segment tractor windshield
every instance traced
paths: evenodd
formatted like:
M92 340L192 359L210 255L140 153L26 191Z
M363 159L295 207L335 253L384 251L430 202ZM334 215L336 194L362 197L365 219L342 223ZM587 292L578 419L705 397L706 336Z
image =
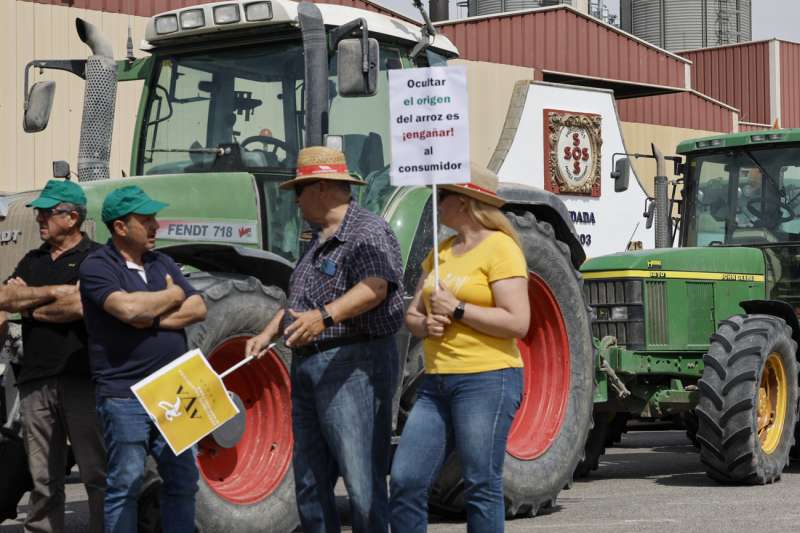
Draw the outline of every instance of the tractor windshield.
M156 76L150 88L140 156L140 174L155 174L292 168L302 139L303 55L300 41L248 47L241 47L165 57L158 63Z
M697 156L689 160L690 174L687 184L686 246L763 244L785 242L800 242L800 148L788 145L777 147L773 146L764 149L740 148Z

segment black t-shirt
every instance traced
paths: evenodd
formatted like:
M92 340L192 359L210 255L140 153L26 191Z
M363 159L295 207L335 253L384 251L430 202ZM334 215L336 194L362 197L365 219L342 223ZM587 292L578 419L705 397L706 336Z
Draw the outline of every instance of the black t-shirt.
M22 383L63 374L90 377L87 346L87 333L83 320L66 323L50 323L22 317L23 357L17 383ZM79 268L84 259L100 245L84 235L79 244L63 253L54 262L50 254L51 246L45 242L40 248L31 251L21 259L12 276L21 278L31 287L76 284L79 278Z

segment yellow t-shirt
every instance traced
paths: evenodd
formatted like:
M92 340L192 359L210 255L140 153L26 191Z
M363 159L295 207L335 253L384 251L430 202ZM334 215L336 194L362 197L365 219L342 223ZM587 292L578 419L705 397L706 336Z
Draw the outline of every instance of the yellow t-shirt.
M523 253L512 238L501 232L495 231L476 246L460 256L453 255L452 248L454 237L441 243L439 254L439 277L442 282L460 301L483 307L494 307L495 303L490 284L495 281L515 277L527 277L527 266ZM471 373L510 368L517 368L523 365L515 339L494 337L480 332L454 319L446 328L442 337L426 337L423 344L426 372L436 374ZM427 276L423 289L423 299L428 309L430 295L433 290L433 251L421 263Z

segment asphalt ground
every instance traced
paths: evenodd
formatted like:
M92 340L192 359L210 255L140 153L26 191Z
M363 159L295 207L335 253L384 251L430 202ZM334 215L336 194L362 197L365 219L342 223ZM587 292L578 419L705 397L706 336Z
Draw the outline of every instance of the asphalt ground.
M781 481L772 485L749 487L719 485L707 478L700 465L698 455L681 431L633 431L624 435L622 443L608 451L601 461L600 468L586 480L576 482L571 489L562 492L556 506L548 512L533 518L518 519L506 522L506 532L594 533L599 532L695 532L710 533L791 532L800 530L800 462L785 471ZM66 533L83 533L87 527L87 510L85 493L73 471L67 489ZM467 531L463 520L448 520L432 516L430 532L448 532ZM0 524L0 533L22 533L21 522L7 521ZM340 509L346 522L347 502L344 490L340 487ZM26 510L27 495L22 502L20 519Z

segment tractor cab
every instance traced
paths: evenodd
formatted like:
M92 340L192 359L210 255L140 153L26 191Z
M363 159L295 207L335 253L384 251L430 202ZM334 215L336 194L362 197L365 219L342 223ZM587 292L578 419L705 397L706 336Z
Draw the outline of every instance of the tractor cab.
M678 151L687 157L680 247L731 246L758 247L764 253L768 299L787 301L797 309L800 305L800 130L770 130L688 141L681 144Z

